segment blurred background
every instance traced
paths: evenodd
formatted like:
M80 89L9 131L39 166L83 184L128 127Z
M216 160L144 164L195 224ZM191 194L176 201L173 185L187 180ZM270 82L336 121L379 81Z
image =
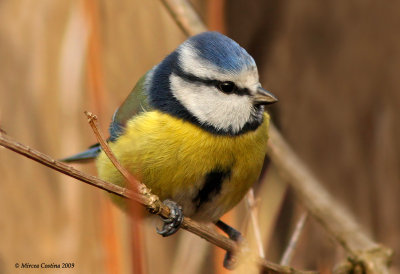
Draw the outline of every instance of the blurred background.
M326 188L355 215L357 220L372 238L396 251L400 250L399 198L400 194L400 129L398 119L400 112L400 34L399 2L386 3L375 1L292 1L196 0L193 4L210 29L225 33L247 49L257 62L263 86L277 95L280 101L271 111L275 122L294 149L321 180ZM98 115L104 133L116 107L121 103L139 78L186 39L159 1L120 0L116 1L81 0L2 0L0 7L0 127L19 141L55 158L71 155L96 142L83 114L86 109ZM111 204L104 192L69 178L0 147L0 273L33 273L28 269L15 269L15 263L74 263L74 269L41 269L40 273L132 273L130 220ZM156 220L150 218L143 221L144 244L143 251L147 273L228 273L222 268L223 252L184 230L169 238L161 238L155 233ZM299 216L304 210L294 194L271 168L256 194L263 243L268 260L278 261ZM310 217L291 265L303 269L316 269L329 274L333 266L346 258L345 251ZM251 243L253 238L246 206L243 202L224 219L242 231ZM93 163L74 166L92 175L96 173ZM400 258L397 252L393 259L393 273L400 271Z

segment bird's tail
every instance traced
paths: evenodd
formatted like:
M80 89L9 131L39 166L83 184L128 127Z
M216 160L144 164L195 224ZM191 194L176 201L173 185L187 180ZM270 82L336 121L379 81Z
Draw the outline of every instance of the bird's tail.
M60 161L67 162L84 162L89 161L95 159L100 152L101 150L101 148L99 144L94 144L96 145L91 146L88 150L81 152L72 156L61 159Z

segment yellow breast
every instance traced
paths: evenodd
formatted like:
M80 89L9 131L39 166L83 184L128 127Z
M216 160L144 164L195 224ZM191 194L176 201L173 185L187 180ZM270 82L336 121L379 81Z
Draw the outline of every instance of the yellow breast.
M266 113L264 122L257 130L237 136L220 136L204 131L200 127L157 111L143 113L129 121L124 134L110 145L118 160L133 174L163 200L168 198L176 201L183 206L184 214L201 220L214 221L239 202L259 176L266 150L269 117ZM194 201L204 186L206 175L216 170L228 171L220 188L209 194L213 196L199 207ZM97 160L97 166L100 178L119 185L125 186L124 180L102 151Z

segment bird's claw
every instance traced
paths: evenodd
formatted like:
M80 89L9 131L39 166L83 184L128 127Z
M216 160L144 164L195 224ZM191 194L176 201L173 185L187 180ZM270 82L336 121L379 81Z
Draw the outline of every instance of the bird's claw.
M178 231L183 220L183 216L182 207L180 206L175 202L171 200L165 200L163 203L170 208L170 217L166 218L161 217L164 223L162 228L161 230L157 228L156 229L158 234L162 235L164 237L170 236Z

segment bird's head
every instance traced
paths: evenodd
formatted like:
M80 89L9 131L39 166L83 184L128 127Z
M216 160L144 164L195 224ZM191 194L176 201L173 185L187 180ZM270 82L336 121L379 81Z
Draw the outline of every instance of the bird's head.
M231 39L216 32L205 32L190 38L183 43L150 72L146 83L151 105L160 110L175 116L192 122L213 133L229 135L237 135L257 128L263 120L264 105L272 104L277 101L276 97L261 87L257 67L254 60L244 49Z

